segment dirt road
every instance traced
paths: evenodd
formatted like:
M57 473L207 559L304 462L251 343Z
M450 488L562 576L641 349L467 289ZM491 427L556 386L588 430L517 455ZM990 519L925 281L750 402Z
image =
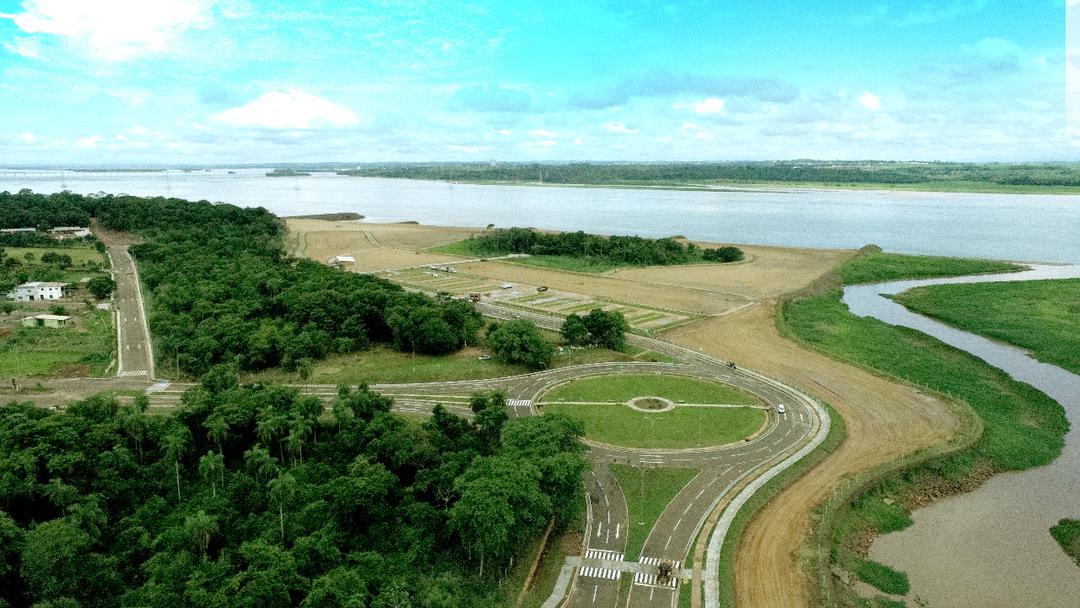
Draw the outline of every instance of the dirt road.
M846 421L847 439L837 451L768 503L746 529L738 549L735 575L738 606L780 608L810 608L808 585L794 555L809 532L809 514L845 477L862 472L923 448L943 443L963 424L950 407L938 399L810 351L782 337L774 325L774 304L770 302L753 306L726 317L711 318L677 330L668 338L720 357L747 364L779 380L800 387L832 405Z

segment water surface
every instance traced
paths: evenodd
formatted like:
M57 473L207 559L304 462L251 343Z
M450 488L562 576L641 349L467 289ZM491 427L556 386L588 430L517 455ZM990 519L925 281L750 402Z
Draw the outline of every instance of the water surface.
M679 235L706 241L822 248L854 248L873 243L895 252L1052 262L1080 262L1080 196L943 193L794 189L753 191L684 191L602 188L475 185L428 181L348 177L321 172L308 177L265 177L263 169L157 172L142 173L0 170L0 190L16 191L24 187L40 192L70 191L87 194L98 192L169 196L225 202L247 206L263 206L279 215L356 212L375 222L415 220L425 224L463 226L522 226L656 237Z

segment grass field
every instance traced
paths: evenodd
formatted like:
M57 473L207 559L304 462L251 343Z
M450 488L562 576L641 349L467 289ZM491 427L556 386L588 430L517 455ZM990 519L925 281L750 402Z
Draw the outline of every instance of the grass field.
M669 468L650 468L632 467L627 465L611 464L611 471L618 481L626 498L629 520L629 529L627 533L627 545L624 559L628 561L636 561L653 526L672 498L695 476L699 473L699 469Z
M898 295L895 299L906 307L962 329L1021 347L1031 351L1037 359L1060 366L1075 373L1080 373L1080 279L948 285L917 288Z
M904 279L914 279L988 273L1011 272L1021 270L1022 266L1006 262L930 256L916 256L878 252L858 256L837 269L844 284L870 283Z
M969 489L991 472L1023 469L1047 463L1060 453L1069 424L1060 405L1030 386L1013 380L1005 373L968 354L921 333L850 314L839 298L839 290L784 303L781 312L780 325L795 338L836 358L954 397L969 404L982 423L983 434L964 450L889 474L873 485L833 519L831 559L884 591L900 588L900 578L864 561L854 545L864 546L866 536L901 529L910 524L907 505L917 503L931 491L934 496ZM906 258L910 265L906 267L895 259L872 258L875 253L850 262L859 268L858 273L842 267L841 274L854 282L867 277L905 278L910 275L929 276L953 272L964 266L950 259ZM982 263L972 263L969 268L980 268Z
M546 402L609 402L622 403L636 397L647 396L660 396L676 402L707 404L727 404L750 405L758 402L752 396L731 386L690 377L665 375L639 374L596 376L573 381L555 388L543 396L542 400Z
M1080 520L1070 519L1061 519L1059 523L1050 529L1050 533L1059 544L1068 556L1071 557L1080 567Z
M542 406L544 412L559 413L582 421L585 427L585 436L596 441L613 445L648 448L693 448L719 445L741 440L760 428L766 416L761 409L745 407L678 407L673 410L659 413L647 413L635 410L623 404L564 404L550 403Z
M475 348L467 348L453 354L438 356L409 354L381 346L355 353L335 354L314 363L311 375L305 382L327 384L430 382L495 378L504 376L527 373L531 370L523 366L503 363L494 359L479 361L479 356L487 351ZM554 358L554 367L602 362L635 360L632 355L596 348L565 350ZM302 381L298 372L288 372L279 368L245 374L244 382L280 382L293 383Z
M11 335L0 339L0 368L7 374L22 376L101 376L109 365L115 352L116 336L112 321L111 313L97 309L89 310L68 306L68 314L77 315L80 326L55 328L13 326ZM48 312L42 309L34 312Z
M37 247L8 247L3 247L6 257L18 259L26 264L39 264L42 255L51 252L71 257L73 267L85 266L92 263L96 263L107 269L108 265L107 258L92 247L65 247L59 248ZM33 256L33 260L29 263L24 256L28 253Z

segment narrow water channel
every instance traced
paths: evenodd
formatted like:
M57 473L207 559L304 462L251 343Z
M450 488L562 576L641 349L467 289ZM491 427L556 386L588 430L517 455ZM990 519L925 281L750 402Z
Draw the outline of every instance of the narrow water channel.
M1021 349L995 342L951 327L912 312L879 294L896 294L918 286L942 284L1064 278L1080 278L1080 266L1037 266L1022 273L897 282L846 287L843 298L852 313L919 330L955 347L963 349L1046 393L1064 406L1071 425L1062 454L1052 464L1026 471L996 475L975 491L945 499L913 513L914 524L907 529L878 538L870 549L869 558L909 573L912 596L926 600L932 608L979 606L985 608L1007 607L1052 608L1080 605L1080 568L1068 558L1047 531L1063 517L1080 518L1080 376L1034 359Z

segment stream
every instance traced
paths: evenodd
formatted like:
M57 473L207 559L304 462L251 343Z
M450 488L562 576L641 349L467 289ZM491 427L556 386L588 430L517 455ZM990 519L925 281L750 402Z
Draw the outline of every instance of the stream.
M1080 570L1052 538L1048 530L1063 517L1080 518L1080 377L1059 367L1037 361L1024 350L962 331L912 312L880 294L896 294L915 287L942 284L1080 278L1080 266L1032 265L1030 270L1017 273L892 282L845 287L843 299L853 314L874 317L888 323L913 328L972 354L1052 397L1063 406L1071 425L1062 454L1050 464L1025 471L997 474L973 492L950 497L913 512L914 524L907 529L877 538L870 549L869 558L908 573L911 584L911 597L925 600L931 608L979 606L985 608L1056 608L1080 605Z

